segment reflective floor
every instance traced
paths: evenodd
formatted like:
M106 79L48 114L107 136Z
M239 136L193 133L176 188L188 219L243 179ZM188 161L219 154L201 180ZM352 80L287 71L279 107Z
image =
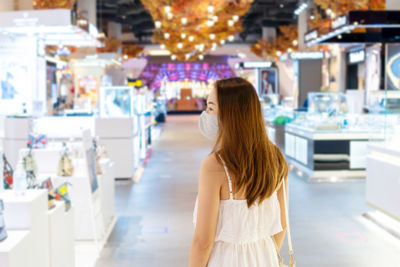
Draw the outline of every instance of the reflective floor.
M159 141L154 144L154 151L139 183L117 182L116 189L116 211L118 218L114 229L95 267L124 267L128 266L161 267L188 266L190 244L193 231L192 212L196 195L198 174L201 161L210 152L211 144L200 135L197 126L197 116L170 116ZM348 267L395 267L400 266L400 241L387 234L362 217L363 212L371 210L365 203L365 185L363 181L346 183L326 184L309 184L291 174L290 181L290 214L297 266L318 267ZM285 245L282 255L287 255Z

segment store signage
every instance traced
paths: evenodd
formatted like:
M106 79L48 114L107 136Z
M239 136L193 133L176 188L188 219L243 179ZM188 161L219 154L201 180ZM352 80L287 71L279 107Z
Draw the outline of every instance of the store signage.
M143 81L139 79L136 79L138 80L128 82L128 86L142 87L143 85Z
M324 53L321 51L316 51L312 52L294 52L290 54L290 58L294 60L303 59L321 59L324 57Z
M311 41L318 38L318 31L317 29L312 31L311 31L305 34L304 39L307 42Z
M270 61L255 61L253 62L243 62L239 63L239 67L241 68L248 69L265 68L271 68L272 66L272 62Z
M332 28L335 29L339 28L347 24L347 17L343 15L336 18L336 19L332 21Z
M362 50L358 50L349 52L349 63L351 64L355 64L361 62L363 62L365 59L365 51L363 48Z

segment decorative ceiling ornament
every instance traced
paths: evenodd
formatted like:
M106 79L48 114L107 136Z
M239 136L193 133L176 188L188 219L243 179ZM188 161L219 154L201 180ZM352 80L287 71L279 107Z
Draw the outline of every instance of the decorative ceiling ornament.
M122 47L122 54L125 60L130 58L134 58L138 56L139 54L143 52L144 48L143 46L140 46L136 44L123 44Z
M33 0L33 8L36 9L54 9L59 8L72 9L76 1L77 0Z
M316 9L312 10L311 15L308 19L308 23L309 29L314 29L318 28L319 34L325 34L331 31L332 25L332 20L336 17L345 14L350 10L386 10L386 5L385 1L381 0L338 0L334 1L328 0L315 0ZM352 31L355 33L365 31L365 29L357 29Z
M250 47L251 51L255 54L260 57L266 57L267 60L272 60L276 59L283 53L290 52L294 51L298 49L298 40L297 42L298 34L298 29L297 25L288 25L284 26L279 26L279 34L276 38L274 42L270 42L266 40L261 39L255 44Z
M173 59L182 60L197 60L200 56L205 54L208 50L213 49L222 44L227 40L232 40L232 36L239 33L243 30L240 17L246 14L254 0L230 0L226 1L216 0L193 0L189 1L185 0L142 0L143 5L150 13L155 23L155 31L153 37L153 42L164 45L166 50L170 51Z

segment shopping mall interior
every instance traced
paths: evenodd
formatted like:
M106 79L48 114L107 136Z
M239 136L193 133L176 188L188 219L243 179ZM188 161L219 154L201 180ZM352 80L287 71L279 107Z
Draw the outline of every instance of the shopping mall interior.
M0 0L0 267L142 267L210 266L193 263L191 249L194 234L200 169L216 143L203 136L199 127L200 116L207 107L207 99L219 80L240 77L253 85L262 110L268 140L282 151L288 165L288 215L292 247L287 235L279 252L286 264L293 254L297 266L318 267L400 267L400 0L394 0L191 0ZM244 267L267 266L256 261L217 266Z

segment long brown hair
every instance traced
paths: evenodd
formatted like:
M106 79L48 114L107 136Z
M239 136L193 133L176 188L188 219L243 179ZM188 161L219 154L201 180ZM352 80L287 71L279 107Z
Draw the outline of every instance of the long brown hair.
M216 86L218 102L218 110L219 134L215 145L213 151L221 156L232 176L236 192L244 190L249 208L257 200L262 201L272 195L279 185L282 179L288 175L288 167L282 152L268 139L259 99L255 89L249 82L241 78L236 77L217 81Z

